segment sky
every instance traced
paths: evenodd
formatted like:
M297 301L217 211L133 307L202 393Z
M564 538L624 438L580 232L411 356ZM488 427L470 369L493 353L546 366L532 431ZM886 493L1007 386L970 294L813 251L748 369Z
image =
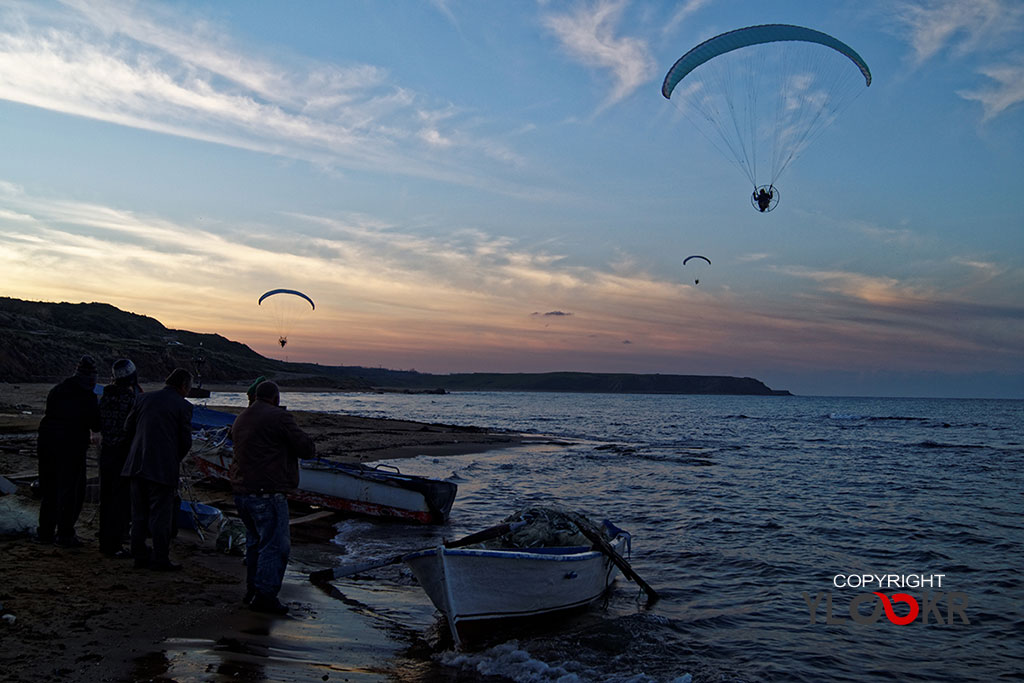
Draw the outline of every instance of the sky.
M623 0L484 2L271 1L143 2L0 0L0 295L36 301L103 302L155 318L168 327L224 335L272 358L441 373L574 371L734 375L804 395L1024 398L1024 5L1017 0L872 0L844 2L697 0L666 2ZM726 30L772 22L821 30L856 48L874 78L777 180L781 200L769 214L752 208L748 178L660 90L667 70L691 47ZM259 296L273 287L301 290L317 303L287 328L288 346ZM710 258L697 283L681 259L694 253Z

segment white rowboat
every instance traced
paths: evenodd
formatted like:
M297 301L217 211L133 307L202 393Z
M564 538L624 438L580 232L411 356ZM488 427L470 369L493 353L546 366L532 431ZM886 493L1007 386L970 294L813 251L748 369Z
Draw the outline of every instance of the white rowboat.
M403 558L435 606L444 615L457 646L467 639L497 622L546 615L580 608L600 598L613 581L618 568L607 554L586 546L520 549L451 548L440 546L432 549L413 552ZM604 526L611 538L609 545L617 552L630 545L630 534L605 521Z

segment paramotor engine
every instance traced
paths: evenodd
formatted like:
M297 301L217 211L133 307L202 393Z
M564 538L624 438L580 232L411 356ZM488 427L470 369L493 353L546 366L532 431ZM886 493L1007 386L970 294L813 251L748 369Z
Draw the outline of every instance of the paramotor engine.
M292 323L300 316L315 310L315 304L309 296L297 290L285 289L273 289L261 295L258 301L258 305L270 309L274 318L279 335L278 342L282 348L286 346Z
M700 132L744 173L756 191L763 186L772 188L791 162L872 82L868 65L850 46L829 35L812 29L782 23L739 28L706 40L683 55L667 73L662 86L662 95L674 103Z

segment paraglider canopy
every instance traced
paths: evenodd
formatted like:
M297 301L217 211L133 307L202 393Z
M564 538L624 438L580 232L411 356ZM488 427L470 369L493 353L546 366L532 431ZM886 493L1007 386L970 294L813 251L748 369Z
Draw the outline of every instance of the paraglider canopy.
M315 310L315 304L310 297L300 291L288 289L274 289L262 294L258 301L258 305L262 305L263 301L272 295L283 294L288 294L300 297L310 304L311 309Z
M278 342L282 349L287 345L291 325L299 315L315 310L315 304L309 296L299 291L290 289L273 289L262 294L258 301L258 305L267 307L272 311L279 334Z
M733 30L708 39L685 53L668 71L662 85L662 95L674 103L698 130L745 174L757 193L760 187L773 188L786 167L871 83L871 72L862 57L846 43L820 31L788 24L768 24Z
M682 264L685 268L688 263L696 259L697 261L695 266L690 266L691 275L694 275L694 285L699 284L701 271L711 265L711 260L702 255L691 255L682 260ZM701 266L694 272L692 272L696 266Z
M870 86L872 77L868 66L858 53L845 43L825 33L800 26L781 24L767 24L738 29L724 33L707 40L690 50L676 62L666 75L662 88L663 97L670 98L674 89L679 82L697 67L713 58L738 49L771 42L796 41L815 43L831 48L850 59L862 73L866 86Z

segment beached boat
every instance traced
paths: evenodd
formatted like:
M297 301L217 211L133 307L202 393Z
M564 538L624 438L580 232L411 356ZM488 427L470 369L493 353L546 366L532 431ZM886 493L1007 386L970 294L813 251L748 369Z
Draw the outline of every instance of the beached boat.
M618 568L608 553L594 549L589 545L524 548L478 548L441 546L408 554L403 558L435 606L445 617L456 645L507 624L528 618L565 612L586 606L601 597L614 580ZM602 524L602 532L608 539L606 546L621 554L630 544L630 535L607 520Z
M300 461L299 487L290 497L310 504L348 513L429 524L442 523L448 519L457 491L455 483L414 475L402 474L397 467L380 465L373 467L361 464L345 464L318 458ZM234 415L196 405L193 414L193 437L192 462L203 475L227 480L232 456L231 444L227 436L227 427L234 420Z

